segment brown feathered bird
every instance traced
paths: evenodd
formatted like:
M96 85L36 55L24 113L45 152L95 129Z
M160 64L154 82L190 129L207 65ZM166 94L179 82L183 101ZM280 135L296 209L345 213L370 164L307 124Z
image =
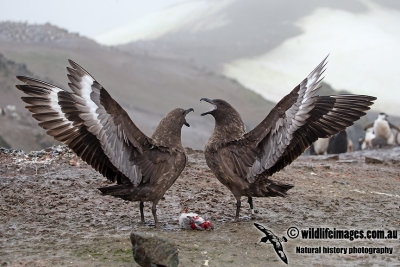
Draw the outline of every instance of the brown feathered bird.
M280 183L269 179L270 176L282 169L293 161L318 138L323 138L333 135L351 125L362 116L376 98L371 96L355 95L317 96L327 58L325 58L307 77L277 104L262 122L251 131L246 133L244 124L239 114L230 104L223 100L204 98L200 99L211 104L215 107L210 111L200 114L203 116L209 114L215 118L215 128L205 147L205 157L208 165L220 182L230 189L237 201L236 216L234 220L238 220L242 196L247 196L250 207L253 215L253 206L252 197L266 197L285 196L287 191L294 185Z
M17 78L26 84L15 86L26 94L21 100L29 104L26 108L33 113L33 117L39 121L39 125L57 140L66 144L80 157L109 180L118 184L98 189L105 194L133 201L140 201L140 207L141 221L144 222L143 201L153 201L152 210L156 226L158 225L156 206L158 202L179 176L186 164L187 159L181 143L181 130L183 125L189 126L184 117L194 109L187 109L175 108L162 119L151 138L147 137L132 121L126 112L90 74L75 62L69 60L71 67L67 67L70 82L69 86L73 92L66 91L48 83L31 78L19 76Z

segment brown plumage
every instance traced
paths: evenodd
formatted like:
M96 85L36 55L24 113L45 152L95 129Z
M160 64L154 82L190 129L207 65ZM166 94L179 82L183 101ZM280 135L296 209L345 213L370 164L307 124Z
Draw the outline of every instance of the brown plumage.
M162 119L151 138L147 137L132 121L126 112L89 73L73 61L69 60L71 67L67 67L69 81L69 85L73 92L66 91L48 83L31 78L19 76L17 78L26 84L16 86L27 95L22 97L23 101L29 104L26 108L33 113L33 117L38 120L41 127L47 130L47 134L66 144L80 157L109 180L118 183L112 186L99 188L102 193L133 201L140 201L141 222L144 222L143 201L153 201L152 212L157 226L156 205L184 169L187 159L181 143L181 129L183 125L189 126L184 117L193 109L184 110L180 108L174 109Z
M229 188L237 200L236 219L238 219L241 204L240 197L246 195L253 215L252 197L266 197L285 196L287 192L293 185L276 182L269 179L274 173L282 169L293 161L318 138L328 137L342 130L351 125L362 116L376 98L371 96L357 95L317 96L318 91L326 63L326 57L316 68L313 72L280 101L262 122L252 130L246 133L244 124L239 114L230 104L223 100L203 98L201 100L208 102L214 106L212 110L201 115L211 114L215 119L215 128L205 148L205 156L207 164L220 182Z

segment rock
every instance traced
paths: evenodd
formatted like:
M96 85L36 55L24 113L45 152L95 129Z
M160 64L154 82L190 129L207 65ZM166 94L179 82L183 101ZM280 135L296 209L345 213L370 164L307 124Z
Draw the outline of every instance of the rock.
M311 159L314 160L327 160L325 161L334 160L339 160L339 155L335 154L337 155L323 155L315 156Z
M41 151L30 151L32 152L28 153L28 156L33 157L42 157L47 153L43 150L39 150Z
M380 164L384 163L384 161L379 159L365 156L365 163L370 164Z
M10 149L3 147L0 148L0 153L5 154L9 154L10 153Z
M400 160L396 159L391 159L392 164L400 165Z
M178 249L172 240L164 238L159 237L154 234L147 233L131 232L131 239L133 256L135 260L139 265L144 267L157 266L165 266L169 267L178 266L179 261L178 256Z
M351 160L339 160L335 162L337 163L358 163L358 161L357 160L353 160L349 159Z

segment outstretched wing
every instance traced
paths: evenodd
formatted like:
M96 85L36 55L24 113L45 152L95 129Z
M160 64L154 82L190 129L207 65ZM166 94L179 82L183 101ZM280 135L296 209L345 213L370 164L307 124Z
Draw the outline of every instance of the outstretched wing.
M318 96L318 91L326 63L326 57L302 82L280 101L261 123L241 139L226 144L225 150L235 151L238 162L233 169L238 169L242 177L252 183L256 181L258 177L267 177L280 170L297 158L303 151L319 138L324 138L333 135L351 125L363 115L376 98L371 96L355 95Z
M288 264L288 260L283 250L283 248L280 243L279 241L279 245L281 246L276 246L274 243L274 249L279 257L280 257L281 260L287 264Z
M260 224L256 223L254 223L255 227L261 231L266 234L270 234L266 231L270 231L269 230L265 228L265 227Z
M284 261L287 265L288 261L287 258L284 252L283 253L283 248L281 243L277 237L269 230L267 229L263 226L257 223L254 223L255 227L267 235L269 238L274 237L275 237L274 240L269 240L274 247L274 249L279 257L280 257L282 261Z
M121 182L129 182L136 186L141 183L145 183L157 178L173 165L173 159L167 148L161 148L153 145L151 139L141 132L137 126L133 123L126 112L90 74L76 63L69 60L72 68L68 67L68 77L70 81L69 86L74 92L70 93L47 83L24 77L19 78L27 84L16 86L30 96L21 98L26 102L30 104L27 108L33 113L35 118L41 121L40 126L48 130L48 134L65 143L75 151L80 151L73 146L77 143L86 146L90 159L82 158L93 166L90 162L101 160L107 162L104 168L111 169L121 177ZM93 150L97 150L98 154L89 153ZM109 179L114 181L115 179L105 175ZM83 137L90 138L90 143ZM71 141L71 134L75 139Z
M120 183L125 183L129 181L124 175L115 168L104 153L99 142L96 137L88 131L82 120L79 116L79 112L75 105L70 93L50 84L29 77L18 76L17 78L26 84L15 86L28 96L21 97L23 101L30 105L25 107L33 113L33 117L39 121L39 125L46 130L48 134L57 140L66 144L81 158L108 179Z

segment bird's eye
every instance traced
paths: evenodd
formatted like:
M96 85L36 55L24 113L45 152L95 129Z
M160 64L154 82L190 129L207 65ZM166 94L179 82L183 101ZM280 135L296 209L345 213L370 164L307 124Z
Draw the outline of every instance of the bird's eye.
M216 101L217 106L218 105L223 106L226 104L222 101L218 101L220 100Z

